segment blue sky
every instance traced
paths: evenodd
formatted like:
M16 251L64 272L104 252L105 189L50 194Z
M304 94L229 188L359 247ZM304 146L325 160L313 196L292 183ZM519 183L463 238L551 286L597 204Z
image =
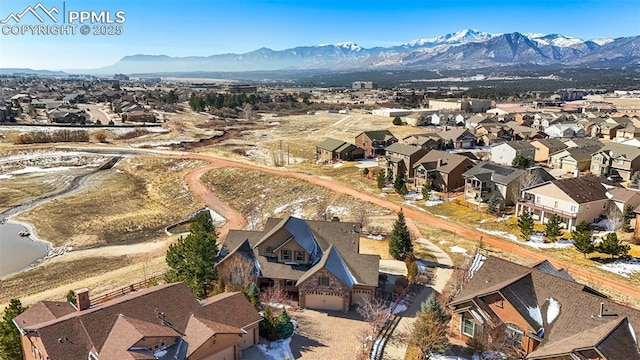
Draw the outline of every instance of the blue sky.
M112 64L127 55L142 54L163 54L172 56L209 55L230 52L240 53L266 47L277 50L303 45L352 41L364 47L397 45L419 38L433 37L467 28L493 33L514 32L560 33L586 39L640 35L640 0L484 0L460 0L368 1L300 0L296 1L236 0L129 1L65 0L65 10L108 11L114 13L119 10L126 11L126 21L122 26L123 34L118 36L76 35L0 35L0 67L28 67L36 69L65 69L96 68ZM27 6L34 6L38 1L0 0L0 20L9 14L22 12ZM41 0L43 6L62 8L63 0ZM25 16L23 21L38 22Z

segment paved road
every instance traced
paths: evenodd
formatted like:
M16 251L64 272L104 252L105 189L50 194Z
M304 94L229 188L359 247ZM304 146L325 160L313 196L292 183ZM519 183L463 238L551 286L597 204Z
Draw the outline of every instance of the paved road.
M78 104L78 108L82 109L86 109L90 111L89 112L93 121L98 120L104 125L108 124L110 120L109 118L104 111L101 110L101 106L94 104Z

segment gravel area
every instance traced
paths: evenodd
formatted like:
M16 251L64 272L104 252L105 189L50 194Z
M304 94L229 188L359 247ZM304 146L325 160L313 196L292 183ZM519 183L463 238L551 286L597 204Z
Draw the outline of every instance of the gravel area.
M295 359L316 359L320 360L339 359L355 359L358 348L357 332L367 326L354 309L347 313L317 311L306 309L300 312L292 312L291 316L298 322L298 328L291 341L291 349Z

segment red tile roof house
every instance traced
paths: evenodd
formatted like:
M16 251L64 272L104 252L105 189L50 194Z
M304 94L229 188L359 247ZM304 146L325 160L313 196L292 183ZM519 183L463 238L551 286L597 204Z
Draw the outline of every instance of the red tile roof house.
M640 336L640 311L618 304L584 285L574 281L566 271L556 269L547 260L527 267L494 257L476 254L467 274L468 279L462 290L449 305L453 312L450 329L455 338L465 341L475 338L487 341L487 337L496 326L504 325L507 338L525 359L537 360L564 360L587 359L612 360L639 360L640 356L637 340Z
M288 292L298 296L299 306L308 308L348 312L351 305L359 304L361 299L373 297L378 284L379 264L380 256L359 254L360 224L335 221L319 221L305 220L294 217L268 219L263 231L231 230L223 242L221 254L225 257L216 264L223 274L233 274L232 268L223 268L237 262L228 260L238 257L253 265L256 272L258 285L262 288L276 285ZM227 279L221 280L232 282L234 277Z
M25 360L64 360L75 359L106 360L145 359L222 359L235 360L241 357L241 351L256 344L259 338L258 327L261 317L241 292L223 293L201 301L197 301L184 283L170 283L129 293L96 305L91 305L87 290L77 291L76 305L66 302L41 301L12 320L20 332L23 351Z

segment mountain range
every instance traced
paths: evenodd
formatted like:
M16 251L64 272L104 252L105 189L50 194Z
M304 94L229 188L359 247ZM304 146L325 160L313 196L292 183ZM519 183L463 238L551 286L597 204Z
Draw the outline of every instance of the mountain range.
M640 65L640 36L605 39L584 40L559 34L511 33L492 34L470 29L460 31L433 38L414 40L397 46L364 48L352 42L297 47L281 50L262 48L243 54L223 54L207 56L171 57L164 55L140 55L126 56L113 65L91 71L95 73L155 73L219 71L294 70L327 69L341 70L388 69L423 69L427 70L480 68L519 65L615 66Z

